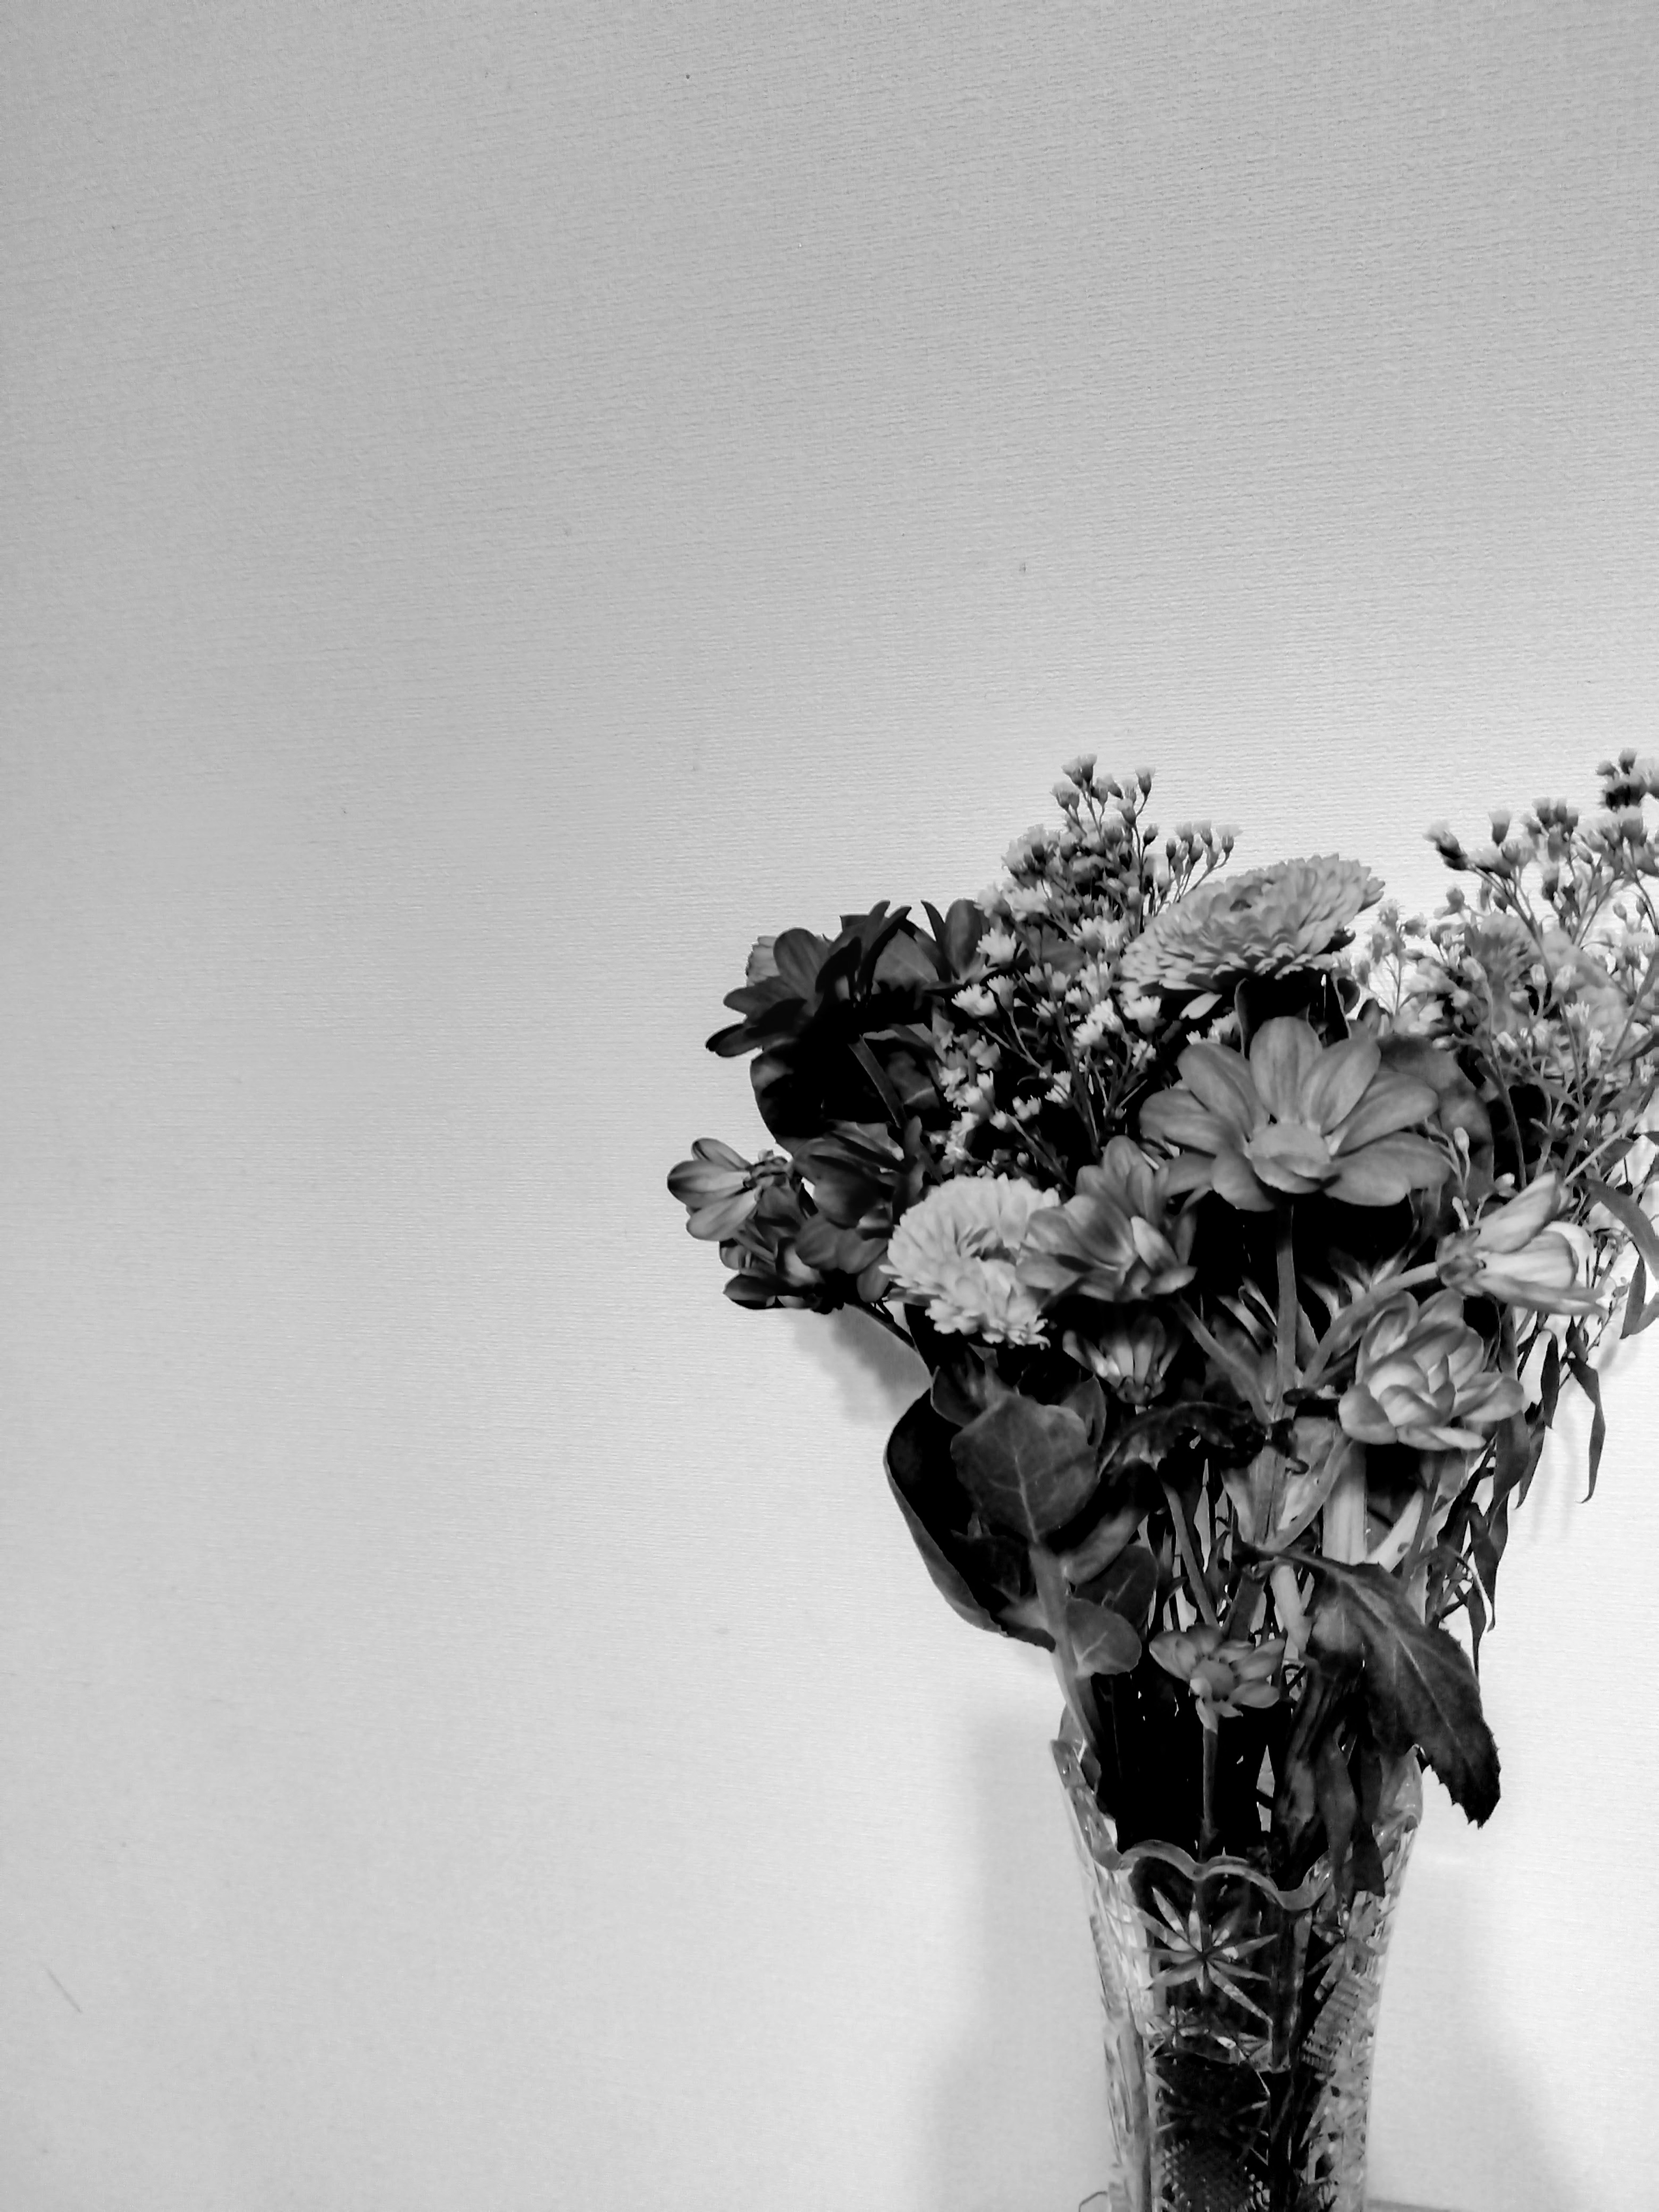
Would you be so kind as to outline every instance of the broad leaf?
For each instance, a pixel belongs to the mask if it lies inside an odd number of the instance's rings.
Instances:
[[[1076,1672],[1081,1676],[1105,1676],[1132,1672],[1141,1658],[1141,1638],[1131,1623],[1109,1607],[1074,1598],[1066,1607],[1066,1628],[1071,1640]]]
[[[1042,1630],[1026,1547],[1006,1536],[977,1529],[974,1503],[957,1478],[949,1449],[952,1429],[933,1410],[925,1395],[915,1401],[894,1428],[886,1450],[886,1468],[890,1487],[932,1580],[955,1611],[971,1624],[1050,1649],[1052,1639]]]
[[[1067,1407],[1042,1405],[1017,1392],[1001,1400],[953,1437],[951,1455],[964,1486],[989,1519],[1031,1541],[1062,1527],[1081,1510],[1096,1486],[1095,1456],[1084,1421]]]
[[[1359,1648],[1367,1708],[1380,1747],[1392,1751],[1416,1743],[1460,1808],[1478,1825],[1485,1823],[1498,1801],[1499,1770],[1496,1745],[1482,1715],[1477,1676],[1467,1655],[1449,1632],[1419,1621],[1401,1583],[1380,1568],[1310,1559],[1306,1561],[1333,1584],[1318,1607],[1313,1640],[1319,1648]]]
[[[1158,1566],[1152,1551],[1144,1544],[1136,1542],[1120,1553],[1101,1573],[1079,1586],[1079,1596],[1111,1608],[1139,1632],[1144,1632],[1156,1598],[1158,1583]]]

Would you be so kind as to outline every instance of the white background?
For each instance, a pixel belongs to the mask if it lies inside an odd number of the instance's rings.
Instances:
[[[915,1382],[854,1326],[736,1311],[662,1184],[694,1135],[758,1136],[743,1071],[702,1052],[754,934],[871,903],[975,891],[1073,750],[1159,769],[1159,815],[1234,820],[1243,865],[1334,848],[1436,896],[1425,823],[1555,790],[1587,801],[1605,750],[1654,742],[1659,33],[1649,5],[1115,7],[1085,0],[850,0],[814,7],[669,0],[14,0],[0,23],[4,787],[0,1693],[0,2204],[29,2212],[1066,2212],[1107,2178],[1091,1966],[1048,1740],[1058,1700],[1041,1657],[973,1634],[935,1596],[884,1489],[880,1444]],[[1565,1425],[1510,1556],[1486,1676],[1507,1794],[1478,1837],[1433,1793],[1391,1965],[1375,2109],[1375,2185],[1459,2212],[1644,2212],[1656,2197],[1653,1339],[1617,1361],[1601,1492],[1582,1509],[1583,1419]]]

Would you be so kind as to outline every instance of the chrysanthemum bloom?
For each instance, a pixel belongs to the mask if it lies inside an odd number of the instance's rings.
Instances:
[[[1363,1033],[1327,1048],[1305,1020],[1285,1016],[1262,1024],[1248,1054],[1206,1042],[1192,1043],[1179,1060],[1180,1083],[1146,1102],[1139,1116],[1142,1134],[1181,1150],[1164,1173],[1167,1191],[1213,1189],[1237,1209],[1266,1212],[1291,1197],[1320,1191],[1357,1206],[1391,1206],[1413,1189],[1436,1188],[1450,1170],[1447,1157],[1425,1138],[1402,1133],[1434,1115],[1438,1097],[1431,1085],[1384,1070],[1376,1041]]]
[[[1340,943],[1355,915],[1381,896],[1385,886],[1361,864],[1332,854],[1290,860],[1238,875],[1212,878],[1163,909],[1123,954],[1120,969],[1126,984],[1146,989],[1204,992],[1247,975],[1270,975],[1308,964]]]
[[[1100,1335],[1085,1338],[1077,1331],[1067,1331],[1063,1340],[1064,1350],[1080,1364],[1088,1367],[1105,1385],[1132,1405],[1143,1406],[1153,1401],[1182,1340],[1170,1334],[1155,1312],[1146,1311],[1112,1322]]]
[[[1083,1168],[1078,1176],[1076,1196],[1032,1222],[1021,1272],[1024,1280],[1047,1290],[1050,1298],[1070,1293],[1114,1304],[1141,1301],[1180,1289],[1191,1280],[1194,1271],[1188,1262],[1196,1220],[1170,1216],[1165,1187],[1166,1170],[1154,1167],[1139,1146],[1125,1136],[1109,1139],[1101,1164]]]
[[[1464,1293],[1492,1297],[1514,1305],[1547,1311],[1586,1313],[1602,1310],[1592,1291],[1579,1285],[1578,1271],[1582,1253],[1574,1241],[1583,1234],[1567,1224],[1551,1226],[1559,1206],[1562,1188],[1559,1176],[1552,1170],[1539,1177],[1514,1200],[1489,1210],[1473,1228],[1443,1238],[1437,1250],[1437,1267],[1442,1284]]]
[[[904,1297],[926,1304],[928,1318],[945,1334],[975,1334],[988,1343],[1037,1344],[1045,1340],[1040,1316],[1042,1293],[1025,1279],[1019,1261],[1033,1218],[1058,1205],[1057,1194],[1004,1174],[984,1177],[961,1177],[933,1188],[903,1214],[889,1243],[884,1269]]]
[[[1407,1292],[1387,1305],[1365,1330],[1358,1355],[1355,1380],[1338,1406],[1340,1424],[1349,1435],[1369,1444],[1401,1443],[1423,1451],[1480,1449],[1486,1440],[1482,1433],[1525,1405],[1520,1382],[1490,1368],[1484,1340],[1462,1321],[1462,1297],[1456,1291],[1445,1289],[1420,1304]]]
[[[1158,1663],[1176,1678],[1187,1683],[1197,1701],[1202,1725],[1213,1729],[1219,1717],[1237,1717],[1244,1708],[1267,1709],[1278,1702],[1280,1689],[1272,1678],[1277,1673],[1285,1648],[1284,1638],[1269,1639],[1259,1644],[1224,1639],[1222,1629],[1201,1624],[1186,1631],[1165,1632],[1153,1638],[1147,1648]]]

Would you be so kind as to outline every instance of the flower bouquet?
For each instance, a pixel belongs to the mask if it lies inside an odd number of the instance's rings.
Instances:
[[[713,1051],[753,1058],[753,1095],[777,1148],[752,1161],[708,1138],[668,1177],[741,1306],[860,1310],[921,1355],[930,1379],[890,1439],[890,1486],[934,1583],[965,1620],[1051,1652],[1065,1706],[1056,1753],[1084,1868],[1105,2007],[1117,2200],[1134,2212],[1360,2212],[1372,2042],[1390,1911],[1404,1874],[1426,1765],[1473,1821],[1492,1814],[1500,1783],[1475,1671],[1510,1524],[1569,1380],[1591,1401],[1590,1488],[1605,1433],[1593,1348],[1618,1310],[1628,1336],[1659,1313],[1659,1243],[1642,1201],[1656,1170],[1646,1127],[1659,1075],[1659,851],[1643,811],[1659,772],[1628,752],[1602,766],[1598,811],[1544,801],[1468,849],[1445,828],[1429,833],[1457,882],[1433,917],[1404,917],[1364,866],[1331,855],[1226,872],[1234,837],[1200,821],[1158,836],[1146,770],[1120,782],[1079,757],[1054,788],[1061,819],[1017,838],[992,889],[921,919],[881,904],[823,936],[798,927],[757,943]]]

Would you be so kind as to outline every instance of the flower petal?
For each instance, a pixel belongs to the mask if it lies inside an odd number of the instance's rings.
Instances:
[[[1267,1117],[1249,1066],[1241,1054],[1206,1042],[1188,1046],[1177,1063],[1182,1082],[1192,1094],[1243,1137],[1261,1125]]]
[[[1303,1083],[1316,1066],[1323,1050],[1312,1027],[1301,1018],[1285,1016],[1269,1020],[1257,1032],[1249,1048],[1249,1071],[1256,1093],[1277,1120],[1291,1121],[1300,1118],[1299,1103]]]
[[[1140,1110],[1139,1125],[1144,1136],[1171,1146],[1208,1153],[1217,1152],[1225,1143],[1249,1133],[1236,1127],[1232,1121],[1214,1113],[1179,1086],[1146,1099]]]
[[[1245,1154],[1260,1179],[1273,1187],[1295,1194],[1320,1189],[1337,1175],[1339,1167],[1324,1139],[1311,1129],[1293,1122],[1277,1122],[1255,1134],[1244,1147]]]
[[[1328,1186],[1330,1194],[1348,1203],[1364,1206],[1384,1206],[1396,1203],[1413,1189],[1437,1188],[1449,1172],[1449,1163],[1427,1139],[1391,1135],[1341,1159],[1340,1174]]]
[[[1259,1212],[1273,1212],[1275,1201],[1263,1188],[1242,1153],[1230,1147],[1217,1154],[1211,1178],[1212,1188],[1237,1209]]]
[[[1364,1385],[1356,1383],[1344,1393],[1338,1407],[1338,1418],[1344,1432],[1364,1443],[1389,1443],[1395,1440],[1395,1431],[1376,1399]]]
[[[1375,1039],[1362,1032],[1324,1051],[1304,1083],[1298,1117],[1322,1133],[1331,1130],[1358,1106],[1380,1066],[1381,1051]]]
[[[1333,1150],[1343,1153],[1429,1120],[1436,1109],[1438,1097],[1428,1084],[1385,1073],[1376,1077],[1354,1110],[1330,1132]]]

